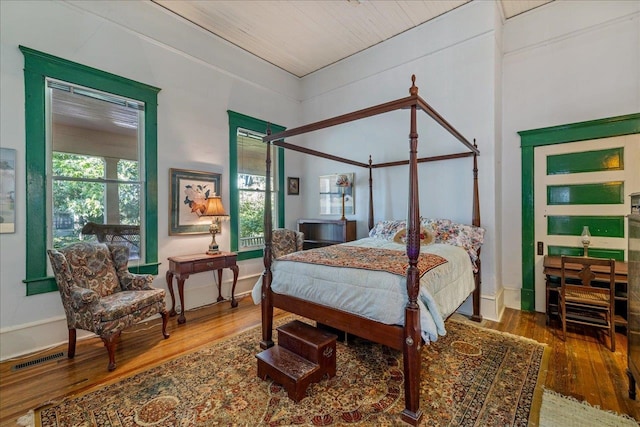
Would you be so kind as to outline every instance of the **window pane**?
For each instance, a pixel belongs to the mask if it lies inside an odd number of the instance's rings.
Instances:
[[[120,224],[133,225],[140,225],[140,184],[119,184],[118,187]]]
[[[51,96],[51,116],[53,215],[53,246],[59,247],[81,239],[99,240],[109,243],[123,243],[130,247],[130,259],[139,259],[141,254],[140,230],[143,194],[138,145],[139,141],[138,126],[144,119],[144,104],[106,93],[53,80],[48,83]],[[87,223],[96,223],[86,228]]]
[[[81,229],[87,222],[104,223],[104,207],[105,187],[102,183],[78,181],[56,180],[53,184],[53,248],[60,248],[70,243],[81,240]]]
[[[265,176],[252,175],[248,174],[239,174],[238,183],[238,190],[255,190],[266,191],[266,180]],[[273,190],[273,177],[271,180]]]
[[[125,160],[118,160],[117,170],[118,180],[125,181],[139,181],[139,166],[137,161]]]
[[[104,160],[102,158],[90,156],[64,153],[58,152],[54,152],[52,156],[52,172],[54,176],[74,178],[104,178],[105,170]]]
[[[240,241],[239,248],[242,249],[261,247],[264,245],[264,217],[265,193],[261,191],[239,191],[239,215]],[[272,213],[275,219],[275,194],[272,194]]]

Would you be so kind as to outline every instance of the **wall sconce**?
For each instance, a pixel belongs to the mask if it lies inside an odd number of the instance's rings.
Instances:
[[[341,174],[343,175],[338,175],[336,181],[336,186],[341,188],[342,190],[342,215],[341,220],[346,220],[345,213],[345,189],[352,185],[351,184],[347,175]]]
[[[221,201],[221,196],[213,196],[206,199],[206,209],[202,216],[212,217],[212,221],[209,230],[212,236],[212,240],[206,253],[210,255],[214,255],[220,252],[218,245],[215,239],[216,234],[220,233],[220,221],[225,221],[229,220],[229,215],[227,215]]]
[[[581,235],[581,241],[583,245],[584,249],[583,257],[587,257],[588,255],[588,248],[591,242],[591,235],[588,226],[583,226],[583,229]]]

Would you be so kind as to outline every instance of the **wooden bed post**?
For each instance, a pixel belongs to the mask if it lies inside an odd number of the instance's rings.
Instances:
[[[273,317],[273,307],[272,296],[270,290],[272,279],[271,265],[272,263],[272,220],[271,197],[271,154],[272,144],[270,140],[266,142],[267,151],[266,156],[266,186],[265,199],[264,228],[265,244],[263,258],[263,263],[265,268],[262,277],[262,287],[261,291],[262,295],[261,305],[262,323],[262,340],[259,345],[263,349],[271,348],[274,344],[272,339]],[[271,130],[269,125],[267,131],[267,136],[271,135]]]
[[[401,414],[402,420],[413,425],[418,425],[423,415],[419,407],[420,400],[421,364],[420,356],[421,342],[421,331],[419,307],[417,301],[419,290],[419,277],[420,273],[417,265],[420,252],[420,225],[417,156],[417,148],[418,138],[416,121],[417,109],[417,103],[411,106],[410,139],[409,179],[408,220],[408,227],[406,251],[408,258],[407,280],[406,284],[408,297],[408,302],[405,309],[405,317],[403,351],[403,358],[405,377],[405,407]],[[417,97],[418,89],[415,85],[415,75],[412,75],[412,85],[409,91],[411,96]]]
[[[374,215],[373,198],[373,194],[372,163],[372,159],[370,154],[369,159],[369,203],[368,226],[369,232],[374,226]]]
[[[482,317],[480,308],[481,296],[481,263],[480,254],[481,248],[478,250],[477,271],[474,275],[475,287],[473,293],[473,313],[471,317],[471,320],[478,322],[482,321]],[[472,225],[479,227],[481,226],[479,197],[478,178],[478,172],[477,153],[474,153],[473,170],[473,202]],[[477,150],[477,144],[474,137],[474,146]]]

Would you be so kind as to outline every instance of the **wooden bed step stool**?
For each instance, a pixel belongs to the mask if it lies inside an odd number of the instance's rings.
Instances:
[[[278,342],[279,346],[283,347],[301,356],[306,359],[319,365],[323,375],[327,373],[329,378],[336,376],[336,346],[337,336],[329,332],[322,330],[300,321],[295,320],[277,328],[278,334]]]
[[[325,374],[332,378],[336,373],[336,336],[299,321],[292,321],[278,328],[278,344],[258,354],[258,377],[264,380],[268,376],[275,382],[281,384],[287,391],[289,398],[297,402],[304,398],[308,385],[321,380]]]
[[[298,402],[305,397],[307,387],[310,383],[319,381],[323,376],[319,365],[315,363],[311,362],[283,347],[277,345],[263,351],[256,356],[258,360],[258,377],[264,380],[269,377],[275,382],[282,385],[287,391],[288,397],[296,402]]]

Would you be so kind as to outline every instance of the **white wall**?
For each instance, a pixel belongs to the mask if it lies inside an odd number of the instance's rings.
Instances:
[[[494,2],[472,2],[430,22],[331,66],[303,78],[303,123],[315,121],[407,96],[414,73],[421,97],[470,140],[476,139],[481,153],[479,161],[480,199],[483,227],[487,228],[486,241],[482,249],[483,285],[483,315],[496,319],[500,316],[494,302],[501,286],[496,279],[496,172],[495,154],[499,138],[494,127],[497,99],[496,57],[500,59],[496,38],[496,27],[502,25]],[[371,153],[374,163],[407,159],[409,151],[409,110],[402,110],[304,136],[311,147],[366,163]],[[425,164],[419,166],[421,215],[425,217],[444,217],[471,224],[472,204],[472,158]],[[374,211],[376,220],[406,218],[408,190],[408,169],[403,167],[374,170]],[[314,158],[306,161],[306,175],[315,176],[338,172],[356,172],[356,213],[354,218],[358,220],[358,238],[367,234],[368,194],[368,170]],[[424,113],[418,112],[419,156],[465,152],[465,147],[444,131]],[[319,212],[317,182],[308,182],[302,189],[306,212]]]
[[[228,109],[290,127],[296,124],[298,117],[300,83],[298,79],[192,25],[175,17],[151,2],[2,2],[0,6],[0,75],[1,109],[0,142],[2,147],[17,149],[17,233],[0,235],[0,358],[5,359],[11,356],[66,341],[67,335],[63,309],[57,292],[25,297],[25,275],[25,199],[25,162],[23,56],[17,46],[21,45],[161,88],[158,99],[158,146],[159,260],[162,264],[153,285],[166,289],[165,276],[168,256],[205,251],[211,236],[168,236],[168,200],[168,169],[178,168],[222,173],[223,191],[228,191]],[[185,288],[187,309],[212,302],[218,297],[211,284],[211,275],[202,274],[190,277]],[[235,293],[248,291],[263,267],[260,259],[240,263],[240,284]],[[217,240],[223,250],[229,250],[229,230],[227,222]],[[224,270],[223,296],[230,296],[231,271]],[[223,200],[228,207],[228,194],[223,194]]]
[[[640,1],[583,1],[561,2],[556,1],[507,21],[504,27],[502,158],[502,241],[502,280],[507,294],[506,305],[519,309],[522,284],[521,217],[521,171],[519,131],[597,119],[640,112]]]

